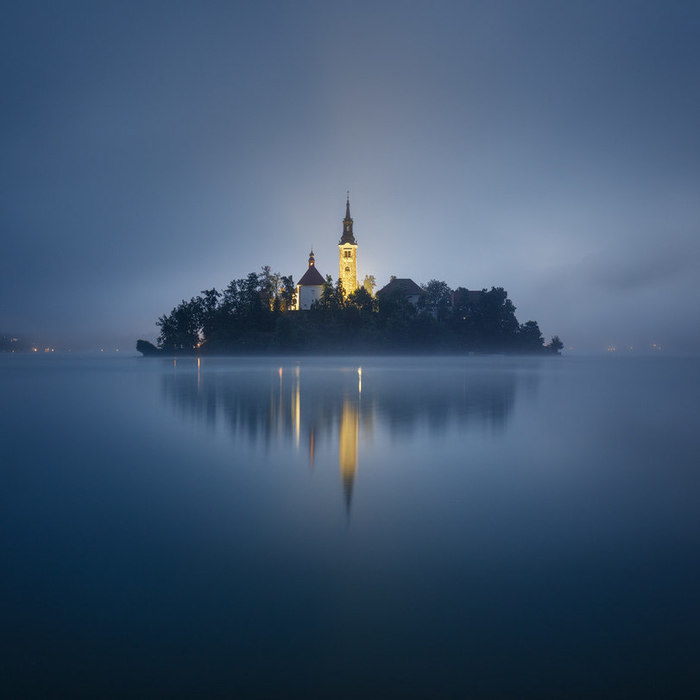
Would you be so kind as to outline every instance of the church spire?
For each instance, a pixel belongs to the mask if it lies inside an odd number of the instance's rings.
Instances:
[[[343,222],[343,231],[340,242],[340,245],[347,244],[357,245],[353,232],[353,220],[350,214],[349,192],[348,190],[346,202],[346,213]]]

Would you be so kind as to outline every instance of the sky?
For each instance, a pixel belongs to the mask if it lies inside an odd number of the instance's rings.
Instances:
[[[265,265],[299,280],[313,246],[319,271],[336,277],[346,193],[349,189],[361,278],[372,273],[380,288],[394,275],[423,283],[435,279],[471,289],[505,287],[521,321],[537,320],[547,339],[556,333],[576,352],[647,350],[655,343],[667,352],[700,353],[700,5],[696,2],[427,1],[279,2],[88,2],[25,2],[6,5],[0,25],[2,104],[0,111],[0,332],[78,347],[134,347],[137,338],[157,339],[156,318],[206,288],[219,288]]]

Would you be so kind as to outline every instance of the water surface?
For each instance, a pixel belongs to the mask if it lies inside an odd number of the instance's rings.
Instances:
[[[700,512],[699,361],[663,358],[541,358],[179,359],[36,357],[0,356],[3,575],[0,584],[3,618],[2,686],[14,696],[321,697],[695,697],[700,691]]]

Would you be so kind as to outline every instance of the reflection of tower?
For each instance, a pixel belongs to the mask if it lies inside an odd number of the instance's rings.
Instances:
[[[343,403],[339,439],[339,467],[344,489],[346,504],[349,511],[351,501],[353,484],[357,468],[358,434],[359,420],[357,405],[353,402],[346,399]]]
[[[341,281],[346,295],[355,291],[358,287],[357,280],[357,245],[353,231],[353,220],[350,215],[349,194],[348,194],[346,205],[346,213],[343,223],[343,231],[339,245],[339,277]]]
[[[295,444],[298,449],[300,442],[301,417],[300,394],[300,369],[297,365],[295,369],[295,377],[292,390],[291,405],[291,416],[295,439]]]
[[[314,465],[315,451],[315,434],[314,425],[312,424],[310,429],[309,440],[309,465],[312,470]]]

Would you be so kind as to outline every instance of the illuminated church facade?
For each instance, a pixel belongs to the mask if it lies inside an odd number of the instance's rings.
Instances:
[[[358,287],[357,276],[357,242],[354,236],[353,227],[353,220],[350,213],[349,193],[346,200],[346,209],[341,238],[339,244],[339,268],[338,277],[341,281],[346,295],[356,291]],[[307,270],[300,279],[296,288],[296,310],[309,310],[314,301],[320,300],[324,282],[324,277],[315,266],[315,257],[312,249],[309,256]]]
[[[343,231],[339,245],[339,275],[346,295],[354,292],[358,288],[357,277],[357,243],[354,236],[353,229],[353,220],[350,215],[349,193],[346,202],[346,213],[343,222]]]

